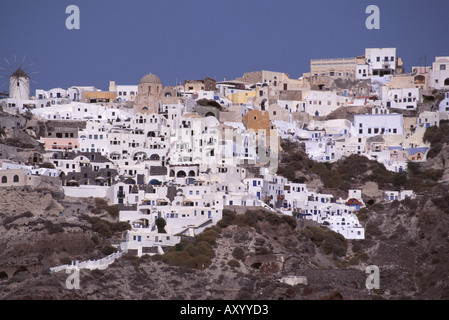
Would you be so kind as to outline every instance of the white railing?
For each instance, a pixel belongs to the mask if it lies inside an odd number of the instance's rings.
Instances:
[[[96,260],[90,260],[77,263],[77,267],[80,269],[90,269],[88,270],[101,269],[101,270],[105,269],[118,258],[119,258],[123,255],[123,251],[118,251],[104,258]],[[50,268],[50,272],[55,273],[53,272],[58,272],[66,269],[72,265],[61,265],[54,267]]]

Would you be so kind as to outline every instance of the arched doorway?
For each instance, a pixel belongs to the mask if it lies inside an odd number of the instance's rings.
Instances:
[[[419,75],[415,76],[414,80],[414,84],[424,84],[425,82],[425,77],[422,75]]]
[[[186,172],[182,170],[180,170],[179,172],[178,170],[177,177],[180,178],[186,177]]]

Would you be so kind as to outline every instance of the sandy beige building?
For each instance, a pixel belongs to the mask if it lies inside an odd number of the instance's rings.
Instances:
[[[144,114],[153,113],[158,113],[161,105],[161,95],[163,88],[160,78],[153,74],[149,73],[142,78],[139,83],[137,96],[135,100],[134,113],[140,113]]]

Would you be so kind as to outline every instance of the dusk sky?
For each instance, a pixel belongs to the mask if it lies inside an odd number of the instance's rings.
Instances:
[[[107,91],[110,79],[120,84],[138,84],[141,77],[150,72],[159,76],[164,85],[173,85],[186,79],[203,79],[208,76],[220,81],[240,77],[246,72],[260,70],[286,72],[294,79],[309,71],[310,59],[323,58],[352,57],[364,54],[365,47],[396,47],[398,56],[404,60],[406,72],[410,71],[412,65],[424,65],[424,55],[428,66],[438,56],[449,56],[449,0],[279,0],[273,1],[257,0],[165,0],[161,1],[75,0],[2,0],[0,15],[1,42],[0,49],[0,67],[9,67],[3,56],[13,65],[15,53],[18,65],[26,55],[24,67],[36,62],[26,71],[35,72],[30,77],[39,84],[32,84],[32,95],[35,89],[67,88],[73,85],[92,85]],[[64,24],[68,16],[65,12],[67,6],[74,4],[80,8],[80,30],[68,30]],[[369,30],[364,26],[368,15],[364,12],[368,5],[377,5],[380,10],[380,30]],[[1,86],[8,78],[2,77],[0,81]],[[10,75],[0,69],[0,75]],[[8,90],[7,85],[0,90]]]

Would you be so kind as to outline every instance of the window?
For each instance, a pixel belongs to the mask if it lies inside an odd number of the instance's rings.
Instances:
[[[7,177],[5,176],[3,176],[1,180],[1,183],[7,183]]]
[[[441,64],[440,66],[440,70],[446,70],[446,64]]]

